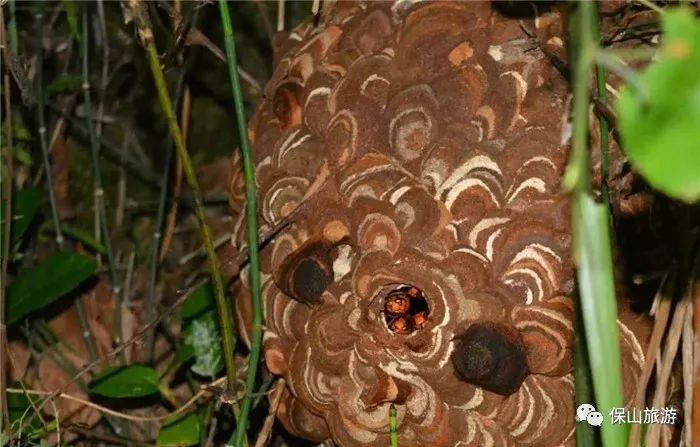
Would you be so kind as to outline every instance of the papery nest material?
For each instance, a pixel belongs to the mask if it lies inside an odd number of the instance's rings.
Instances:
[[[537,42],[561,48],[561,19],[555,11],[544,11],[525,28],[521,20],[503,15],[489,3],[337,3],[318,26],[305,22],[280,40],[274,74],[265,89],[265,98],[248,125],[255,159],[263,233],[293,212],[299,213],[261,252],[265,322],[264,347],[267,369],[285,379],[288,386],[277,415],[290,432],[317,442],[330,438],[344,447],[388,445],[389,407],[396,405],[400,446],[572,445],[574,424],[572,363],[574,271],[572,265],[568,199],[559,186],[569,150],[565,135],[567,85]],[[430,309],[419,330],[386,327],[387,293],[404,286],[420,290]],[[631,399],[644,357],[646,322],[630,325],[631,317],[623,310],[619,322],[626,399]],[[237,317],[246,341],[251,319],[246,271],[236,286]],[[230,194],[233,209],[242,210],[244,200],[243,174],[235,154]],[[245,246],[245,215],[238,212],[233,238],[238,250]]]

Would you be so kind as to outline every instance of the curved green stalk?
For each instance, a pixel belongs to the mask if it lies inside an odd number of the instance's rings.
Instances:
[[[158,276],[159,260],[159,254],[162,242],[162,230],[164,225],[165,215],[169,189],[170,175],[172,168],[172,162],[174,150],[172,135],[169,135],[166,145],[166,152],[165,156],[155,229],[154,229],[149,270],[149,282],[147,295],[146,316],[146,321],[151,321],[155,318],[156,300],[156,288]],[[174,92],[174,105],[179,104],[183,85],[186,68],[182,67],[179,72],[175,83]],[[148,358],[153,359],[154,351],[156,326],[149,333],[146,340],[145,349]]]
[[[253,315],[250,353],[248,361],[248,369],[246,383],[246,395],[241,406],[241,411],[235,434],[234,445],[238,447],[242,446],[246,440],[246,434],[247,422],[252,402],[250,391],[254,389],[260,359],[262,339],[262,326],[263,322],[261,298],[260,268],[258,242],[257,199],[256,192],[255,172],[247,130],[247,122],[244,111],[242,90],[240,84],[232,24],[226,0],[219,0],[219,6],[224,35],[228,66],[240,143],[246,190],[246,213],[249,266],[249,279],[251,294]]]
[[[183,139],[181,131],[175,115],[153,37],[152,27],[142,2],[138,0],[133,0],[124,6],[135,21],[142,43],[146,50],[146,55],[158,94],[160,104],[164,114],[179,156],[181,161],[186,180],[192,192],[194,200],[194,210],[199,226],[202,241],[207,255],[210,273],[212,280],[222,334],[223,354],[226,368],[228,393],[232,397],[236,381],[236,371],[234,361],[234,351],[235,339],[232,314],[224,290],[224,286],[218,266],[219,265],[213,244],[210,230],[207,223],[196,173]],[[234,403],[234,413],[238,412]]]

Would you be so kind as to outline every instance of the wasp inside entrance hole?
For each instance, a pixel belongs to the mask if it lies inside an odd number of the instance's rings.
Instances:
[[[421,290],[413,286],[405,285],[397,288],[393,290],[386,296],[384,304],[384,317],[388,328],[393,332],[400,335],[407,335],[412,333],[413,331],[422,329],[427,324],[430,310],[426,299]]]

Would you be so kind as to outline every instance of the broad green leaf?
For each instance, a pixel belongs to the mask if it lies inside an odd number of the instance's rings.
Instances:
[[[181,310],[181,316],[184,326],[192,320],[201,316],[215,308],[214,294],[211,282],[207,282],[191,292],[183,304]]]
[[[141,365],[131,365],[111,368],[98,375],[90,382],[89,389],[91,393],[105,397],[112,398],[129,398],[142,397],[154,394],[158,392],[159,379],[156,371],[152,368]]]
[[[166,420],[159,432],[156,445],[160,447],[170,447],[191,446],[199,443],[200,439],[200,424],[199,417],[194,413],[186,415],[178,415],[173,418]]]
[[[97,265],[93,259],[71,252],[60,252],[53,255],[36,266],[24,272],[13,281],[8,288],[6,308],[7,323],[11,324],[18,321],[31,313],[41,309],[77,287],[95,272]]]
[[[203,316],[192,321],[184,330],[184,346],[190,347],[194,354],[195,361],[191,367],[192,371],[202,376],[213,377],[223,368],[223,362],[220,332],[218,326],[215,312],[209,312]]]
[[[630,86],[623,88],[617,106],[620,131],[625,152],[634,166],[646,179],[653,186],[671,197],[690,202],[700,200],[700,22],[686,7],[666,11],[662,18],[663,41],[658,59],[641,74],[634,88]]]

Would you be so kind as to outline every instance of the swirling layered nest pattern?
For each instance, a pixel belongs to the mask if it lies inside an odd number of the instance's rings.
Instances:
[[[337,4],[316,23],[305,23],[280,39],[274,74],[248,129],[254,150],[263,231],[284,227],[262,251],[263,291],[265,319],[264,354],[268,370],[286,379],[287,389],[277,414],[290,432],[317,441],[332,438],[341,446],[387,446],[390,404],[397,406],[400,446],[457,446],[564,445],[573,444],[572,295],[574,290],[568,200],[559,186],[568,151],[566,120],[568,87],[542,50],[544,44],[562,50],[558,15],[549,12],[527,22],[503,15],[486,3],[400,3]],[[644,359],[645,331],[631,325],[623,311],[619,325],[628,400]],[[237,316],[245,340],[251,315],[245,273],[236,291]],[[244,205],[243,175],[236,155],[230,196],[236,210]],[[245,247],[245,216],[238,212],[234,244],[239,251]],[[422,314],[402,306],[421,306]]]

